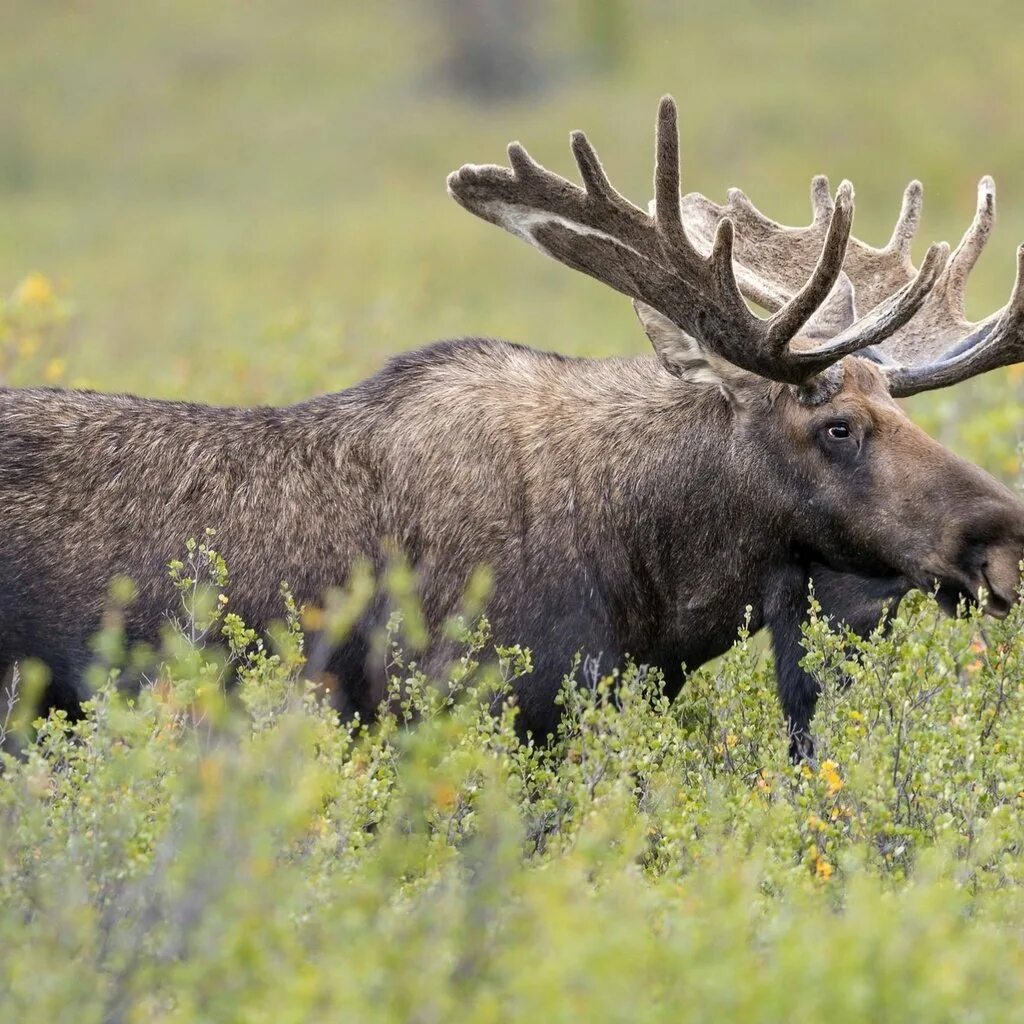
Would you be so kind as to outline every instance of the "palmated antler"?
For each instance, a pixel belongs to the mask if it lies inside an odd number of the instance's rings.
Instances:
[[[964,314],[964,295],[966,280],[990,235],[995,216],[995,185],[987,175],[979,182],[977,210],[974,219],[954,253],[939,285],[945,284],[943,295],[946,304],[927,318],[928,309],[923,310],[920,330],[930,338],[929,359],[885,369],[892,395],[900,397],[948,386],[996,368],[1024,361],[1024,246],[1018,246],[1016,279],[1007,304],[984,320],[971,323]]]
[[[745,295],[771,311],[798,287],[797,281],[814,264],[814,254],[821,246],[833,208],[827,177],[817,176],[811,182],[812,221],[807,227],[785,227],[762,214],[740,189],[730,189],[727,203],[721,207],[697,192],[688,194],[681,201],[682,219],[690,236],[704,250],[724,218],[735,222],[738,240],[735,253],[738,280]],[[901,212],[888,244],[879,250],[851,236],[848,244],[842,275],[827,304],[811,327],[811,333],[832,337],[850,329],[873,310],[894,300],[918,275],[910,259],[910,246],[921,214],[921,186],[915,181],[905,191]],[[897,328],[886,333],[887,350],[899,332]]]
[[[1021,283],[1024,249],[1018,251],[1018,277],[1009,304],[985,320],[973,323],[965,317],[965,284],[993,229],[995,210],[995,186],[990,176],[979,181],[976,213],[965,234],[915,315],[895,330],[882,330],[878,345],[892,394],[899,397],[947,386],[996,367],[1024,360],[1024,287]],[[813,251],[822,244],[831,207],[827,178],[817,177],[811,183],[812,223],[801,229],[780,225],[761,214],[740,190],[730,190],[728,202],[720,207],[696,192],[682,198],[682,219],[689,237],[706,250],[719,224],[727,218],[735,222],[737,278],[744,295],[771,310],[789,298],[799,278],[814,262]],[[901,211],[888,244],[877,249],[851,236],[840,281],[807,332],[832,339],[850,330],[862,331],[868,323],[889,321],[891,309],[915,274],[909,251],[921,214],[923,187],[915,180],[905,190]]]
[[[707,352],[763,377],[788,384],[803,384],[845,356],[876,344],[906,324],[922,306],[942,267],[948,249],[933,245],[916,277],[910,272],[900,288],[880,305],[878,315],[839,330],[825,342],[812,347],[790,345],[812,318],[835,319],[833,289],[843,290],[842,275],[853,218],[853,187],[842,182],[833,201],[822,178],[818,185],[813,238],[802,239],[804,260],[799,267],[759,286],[742,261],[734,268],[734,242],[744,252],[748,246],[743,231],[755,222],[738,206],[735,227],[732,212],[704,221],[705,233],[684,217],[680,198],[677,115],[673,99],[664,97],[658,111],[654,203],[650,214],[634,206],[613,188],[587,138],[580,132],[573,133],[571,145],[584,185],[582,189],[537,164],[517,142],[508,147],[511,168],[466,165],[448,177],[449,192],[463,207],[527,240],[547,254],[652,307],[696,339]],[[743,300],[744,291],[772,312],[765,320],[751,311]]]

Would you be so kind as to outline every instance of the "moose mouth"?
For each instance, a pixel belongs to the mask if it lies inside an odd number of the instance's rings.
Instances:
[[[984,608],[987,614],[1000,619],[1005,618],[1009,613],[1014,603],[1014,597],[1007,597],[999,592],[991,582],[986,572],[983,569],[982,574],[983,585],[986,592]]]
[[[985,594],[983,609],[986,614],[1001,620],[1007,616],[1014,601],[999,593],[982,568],[979,581],[970,581],[965,578],[946,577],[919,585],[921,590],[934,592],[937,601],[944,612],[954,617],[962,604],[969,608],[979,606],[980,591],[984,590]]]

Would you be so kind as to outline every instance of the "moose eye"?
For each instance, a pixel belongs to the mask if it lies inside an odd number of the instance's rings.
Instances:
[[[830,439],[837,440],[841,440],[849,438],[851,434],[849,424],[844,421],[836,421],[828,426],[827,430],[827,434]]]

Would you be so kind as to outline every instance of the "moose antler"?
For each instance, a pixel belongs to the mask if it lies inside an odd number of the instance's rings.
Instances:
[[[695,338],[705,350],[757,375],[784,383],[803,384],[845,356],[880,342],[905,325],[921,309],[945,262],[949,249],[942,244],[932,246],[916,276],[909,272],[901,287],[883,301],[868,319],[834,328],[849,285],[842,277],[853,218],[853,187],[844,180],[832,201],[823,178],[818,185],[814,238],[800,239],[809,259],[791,275],[761,282],[739,261],[739,281],[733,266],[734,242],[746,248],[743,230],[755,222],[738,207],[736,228],[732,214],[715,217],[714,230],[704,233],[684,215],[680,198],[677,115],[673,99],[664,97],[658,111],[653,214],[642,211],[619,194],[610,183],[592,146],[580,131],[572,134],[571,146],[585,186],[584,190],[538,165],[517,142],[507,148],[511,167],[465,165],[448,177],[449,192],[465,209],[522,237],[555,259],[653,307]],[[819,322],[813,334],[821,335],[821,321],[833,324],[828,341],[814,347],[792,347],[791,342],[816,314]],[[743,301],[744,291],[772,311],[767,320],[756,316]]]
[[[1017,252],[1017,274],[1009,303],[991,317],[972,326],[975,330],[958,341],[943,357],[931,363],[914,367],[885,367],[890,390],[895,397],[904,397],[924,391],[943,388],[996,368],[1024,361],[1024,246],[1019,246]]]
[[[988,175],[979,182],[975,216],[917,313],[896,330],[885,332],[880,342],[891,393],[897,397],[948,386],[996,367],[1024,361],[1024,248],[1018,250],[1018,276],[1008,305],[983,321],[968,321],[964,306],[966,283],[993,229],[995,213],[995,185]],[[764,216],[739,189],[730,190],[728,202],[720,207],[696,192],[682,197],[682,219],[689,237],[706,249],[719,224],[728,218],[735,223],[738,242],[735,253],[738,280],[744,295],[771,310],[794,293],[800,275],[814,265],[813,251],[823,243],[831,207],[827,178],[817,177],[811,182],[812,224],[803,228],[785,227]],[[868,321],[882,319],[915,275],[909,251],[921,214],[923,188],[916,180],[905,189],[901,211],[888,244],[877,249],[852,236],[848,243],[843,274],[830,302],[831,318],[820,318],[819,335],[832,338],[844,330],[863,330]],[[837,297],[846,297],[846,310]]]
[[[786,227],[763,215],[740,189],[730,189],[726,205],[717,205],[699,193],[690,193],[681,200],[682,218],[688,233],[704,250],[724,218],[735,222],[738,239],[735,254],[740,285],[744,295],[772,311],[799,287],[799,280],[814,264],[815,254],[822,244],[833,207],[827,177],[817,176],[811,182],[812,221],[805,227]],[[866,314],[880,316],[918,275],[910,259],[910,248],[920,217],[923,190],[916,180],[905,189],[901,211],[888,243],[879,249],[850,236],[841,279],[830,300],[828,313],[812,326],[812,332],[829,338],[864,322]],[[886,353],[898,350],[907,323],[886,333],[884,340]],[[921,305],[926,306],[935,297],[932,291]]]
[[[947,303],[922,325],[932,340],[929,361],[885,368],[891,393],[899,397],[949,386],[992,369],[1024,361],[1024,245],[1018,247],[1016,277],[1008,303],[983,321],[969,322],[964,314],[963,300],[966,281],[991,232],[995,211],[995,188],[992,179],[986,176],[979,182],[977,211],[940,282],[947,282],[943,293]]]

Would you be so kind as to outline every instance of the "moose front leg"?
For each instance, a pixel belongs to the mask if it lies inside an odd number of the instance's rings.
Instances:
[[[793,574],[797,577],[771,602],[767,610],[767,623],[771,634],[776,667],[777,690],[790,741],[789,754],[791,761],[795,763],[810,757],[814,751],[809,729],[820,691],[818,683],[800,664],[803,655],[801,626],[806,616],[807,594],[807,579],[801,574]]]
[[[799,585],[784,587],[769,607],[769,623],[776,663],[778,693],[790,738],[789,756],[795,763],[814,754],[810,726],[820,692],[820,685],[800,664],[804,654],[802,643],[802,626],[807,616],[808,584],[813,582],[814,591],[823,613],[836,627],[847,628],[864,639],[894,610],[911,586],[901,577],[877,577],[836,571],[820,564],[812,564],[807,574],[800,576]]]

